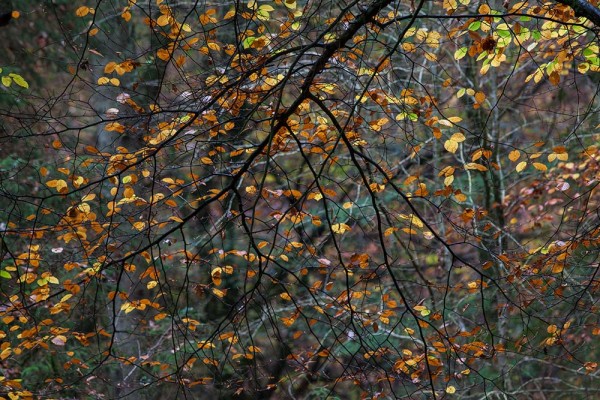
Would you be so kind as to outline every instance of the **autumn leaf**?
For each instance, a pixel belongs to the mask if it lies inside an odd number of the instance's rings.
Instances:
[[[85,6],[80,6],[75,12],[76,16],[80,17],[84,17],[94,10],[90,8]]]
[[[52,343],[58,346],[63,346],[66,344],[67,340],[67,338],[63,335],[58,335],[51,339],[51,341]]]
[[[348,225],[344,223],[339,223],[337,224],[333,224],[331,227],[332,231],[335,233],[342,234],[346,232],[351,230],[351,227]]]
[[[58,180],[51,180],[47,182],[46,183],[47,186],[51,188],[55,188],[57,192],[62,193],[67,191],[67,184],[65,180],[60,179]]]
[[[510,161],[515,162],[519,159],[521,154],[519,150],[515,149],[510,152],[508,156]]]
[[[466,138],[465,137],[462,133],[458,132],[453,134],[450,139],[446,140],[444,144],[445,149],[452,153],[455,153],[458,148],[459,143],[463,142]]]
[[[483,172],[487,171],[489,169],[483,165],[476,163],[469,163],[465,164],[465,169],[470,170],[477,170]]]
[[[0,70],[3,156],[0,160],[0,328],[1,392],[16,400],[66,388],[74,393],[162,395],[217,392],[223,399],[290,391],[314,398],[325,386],[332,396],[395,398],[416,393],[451,398],[467,385],[471,394],[486,393],[487,377],[502,376],[502,365],[518,365],[522,371],[536,371],[538,359],[553,359],[552,385],[521,386],[545,399],[562,392],[583,398],[588,385],[568,385],[596,376],[598,346],[593,262],[598,240],[600,126],[585,114],[597,110],[597,96],[580,74],[600,73],[599,18],[585,6],[575,11],[560,2],[445,0],[424,5],[370,0],[342,4],[291,0],[248,0],[197,7],[195,2],[107,0],[58,6],[61,21],[44,17],[44,2],[29,2],[19,21],[2,22],[8,38],[0,43],[9,61]],[[494,392],[499,395],[515,393],[515,382],[495,379]],[[46,374],[44,358],[59,362]],[[127,379],[115,380],[112,371],[124,371]],[[26,50],[15,55],[13,47],[26,43]],[[572,357],[556,357],[564,349],[572,350]]]
[[[15,73],[10,73],[9,76],[16,84],[24,88],[29,88],[29,85],[22,76]]]

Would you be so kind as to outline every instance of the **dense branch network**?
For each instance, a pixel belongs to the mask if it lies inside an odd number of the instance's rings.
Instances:
[[[0,159],[0,366],[7,373],[0,386],[13,397],[79,397],[83,392],[99,398],[344,398],[473,398],[537,394],[546,380],[564,392],[597,387],[598,347],[597,273],[600,238],[597,131],[598,9],[586,1],[520,2],[421,1],[408,4],[392,0],[195,2],[102,0],[94,4],[52,5],[59,19],[35,40],[44,45],[1,69],[0,111],[4,117],[0,143],[11,155]],[[35,2],[24,2],[23,17],[42,12]],[[47,69],[42,60],[58,60]]]

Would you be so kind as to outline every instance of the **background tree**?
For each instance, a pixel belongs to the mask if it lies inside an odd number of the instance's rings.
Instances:
[[[599,328],[596,302],[599,236],[597,179],[599,158],[597,129],[598,9],[588,2],[444,2],[252,0],[243,2],[107,0],[95,2],[23,2],[8,26],[20,47],[7,40],[9,59],[2,67],[2,147],[6,152],[0,161],[0,258],[0,361],[4,374],[0,384],[9,397],[172,398],[180,397],[243,398],[548,398],[596,396]]]

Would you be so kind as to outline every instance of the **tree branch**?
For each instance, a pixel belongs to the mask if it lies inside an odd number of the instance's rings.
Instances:
[[[570,7],[575,11],[575,15],[579,17],[585,17],[598,27],[600,27],[600,9],[587,2],[586,0],[557,0],[557,2],[566,5]]]

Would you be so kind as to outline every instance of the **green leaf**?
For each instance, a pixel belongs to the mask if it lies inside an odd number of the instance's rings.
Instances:
[[[462,47],[455,51],[454,56],[455,60],[459,60],[463,58],[467,53],[468,52],[468,48],[466,47]]]
[[[12,82],[12,79],[8,76],[3,76],[1,79],[3,85],[7,87],[11,87],[10,86]]]
[[[478,30],[481,26],[481,22],[479,21],[474,21],[469,25],[468,30],[473,31],[474,31]]]
[[[7,279],[11,279],[12,278],[9,272],[8,272],[4,270],[0,270],[0,277]]]
[[[250,48],[252,44],[256,39],[256,37],[252,36],[248,37],[242,42],[242,44],[243,48],[246,49]]]
[[[511,37],[511,33],[509,30],[505,30],[499,29],[495,31],[500,38],[507,38]]]

